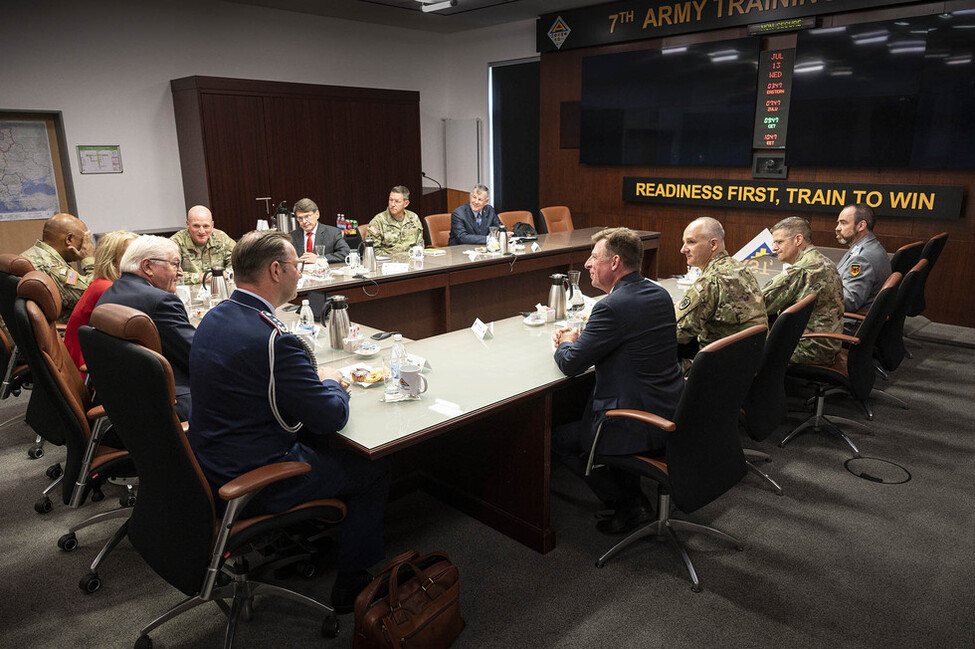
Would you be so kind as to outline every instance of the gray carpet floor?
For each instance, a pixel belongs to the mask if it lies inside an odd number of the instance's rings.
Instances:
[[[705,591],[694,594],[681,564],[668,545],[650,541],[634,545],[597,570],[593,560],[613,543],[594,529],[595,500],[579,480],[554,464],[552,518],[557,532],[556,550],[539,555],[419,491],[389,503],[386,519],[387,555],[411,548],[446,550],[460,569],[465,628],[455,648],[526,647],[854,647],[858,648],[975,647],[975,500],[974,351],[927,342],[887,381],[877,386],[910,403],[909,411],[875,398],[872,435],[850,431],[864,455],[893,461],[910,471],[911,481],[896,485],[880,484],[851,475],[843,466],[851,453],[836,440],[807,433],[780,450],[775,444],[803,417],[793,416],[760,448],[772,454],[773,463],[765,466],[785,487],[781,498],[751,475],[718,500],[690,516],[739,537],[746,547],[742,553],[709,539],[691,537],[687,544]],[[115,505],[114,491],[103,501],[72,510],[57,502],[53,513],[38,515],[32,506],[47,482],[43,469],[63,457],[63,450],[51,446],[41,461],[25,457],[33,436],[22,421],[0,428],[0,573],[6,586],[0,605],[0,648],[131,647],[141,625],[183,597],[154,574],[125,541],[100,570],[104,585],[97,594],[83,595],[76,584],[117,521],[79,532],[80,547],[72,553],[59,552],[55,542],[71,523]],[[320,619],[297,604],[258,598],[253,621],[240,625],[236,647],[351,647],[352,616],[344,618],[338,639],[325,642],[318,633]],[[224,616],[209,604],[161,627],[152,635],[157,648],[222,646]],[[327,569],[311,579],[291,578],[282,583],[312,596],[327,598],[333,575]],[[0,403],[0,421],[23,414],[27,394]],[[857,405],[838,397],[826,411],[864,421]]]

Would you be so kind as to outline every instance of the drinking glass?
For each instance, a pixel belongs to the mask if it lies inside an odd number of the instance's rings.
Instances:
[[[315,274],[320,277],[329,277],[329,265],[326,257],[327,251],[327,246],[323,245],[315,245],[315,254],[317,255],[316,264],[316,269]]]

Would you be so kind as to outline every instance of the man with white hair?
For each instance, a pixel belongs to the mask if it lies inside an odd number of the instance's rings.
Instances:
[[[176,281],[183,274],[179,249],[176,243],[163,237],[143,235],[131,242],[120,263],[121,276],[105,292],[97,304],[120,304],[137,309],[145,313],[153,320],[159,333],[162,353],[172,366],[176,387],[177,413],[183,421],[188,421],[191,403],[189,381],[189,353],[195,330],[180,299],[175,294]]]

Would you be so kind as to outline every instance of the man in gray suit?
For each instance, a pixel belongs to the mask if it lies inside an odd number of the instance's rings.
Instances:
[[[844,307],[846,312],[864,312],[868,310],[885,282],[891,273],[890,261],[887,253],[874,234],[875,215],[870,207],[862,203],[844,207],[838,215],[835,232],[838,242],[851,247],[838,263],[837,268],[842,280],[844,297]],[[849,322],[844,329],[850,329]]]
[[[350,251],[349,245],[344,239],[341,232],[335,227],[319,223],[319,207],[310,199],[304,198],[295,203],[293,210],[301,230],[295,229],[291,234],[292,241],[301,261],[314,263],[317,259],[314,246],[325,245],[325,258],[330,263],[344,263],[346,257]]]

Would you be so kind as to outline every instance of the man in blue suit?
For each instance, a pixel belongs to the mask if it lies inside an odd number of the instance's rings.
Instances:
[[[367,568],[384,558],[382,524],[390,477],[388,464],[328,446],[328,437],[345,426],[349,413],[348,385],[335,369],[318,369],[297,339],[275,316],[275,308],[295,298],[301,263],[288,236],[276,231],[246,233],[234,249],[233,258],[237,288],[230,298],[213,308],[201,321],[191,352],[191,384],[196,400],[190,421],[189,440],[205,475],[215,488],[250,470],[273,462],[298,461],[310,463],[311,472],[264,488],[245,508],[248,515],[279,512],[308,500],[333,497],[343,499],[348,510],[342,529],[337,578],[332,590],[332,603],[338,613],[351,613],[355,597],[370,580]]]
[[[489,189],[484,185],[478,184],[471,190],[469,203],[456,208],[451,214],[451,228],[448,245],[485,245],[490,227],[504,227],[492,206],[488,204],[489,196]]]
[[[176,411],[181,420],[187,421],[190,415],[191,405],[189,370],[189,356],[195,330],[190,322],[185,308],[175,292],[178,279],[183,274],[179,249],[176,243],[163,237],[144,235],[131,242],[120,262],[121,275],[99,298],[98,304],[120,304],[137,309],[145,313],[153,320],[159,333],[162,354],[169,362],[173,369],[176,393]]]
[[[665,289],[638,274],[644,252],[642,242],[636,233],[626,228],[604,229],[592,237],[595,244],[585,267],[589,270],[593,286],[609,294],[594,305],[587,325],[581,334],[573,329],[563,329],[556,333],[555,362],[565,375],[578,375],[595,365],[595,388],[582,420],[553,430],[552,447],[577,472],[582,473],[598,427],[606,412],[613,409],[634,409],[647,411],[669,419],[674,414],[684,383],[677,359],[676,320],[671,298]],[[649,502],[641,492],[639,477],[630,473],[602,468],[593,471],[587,479],[589,485],[601,500],[615,510],[613,516],[597,523],[598,529],[608,535],[629,532],[649,516]],[[631,419],[611,419],[603,426],[597,452],[606,455],[624,455],[661,452],[665,449],[666,432]]]

